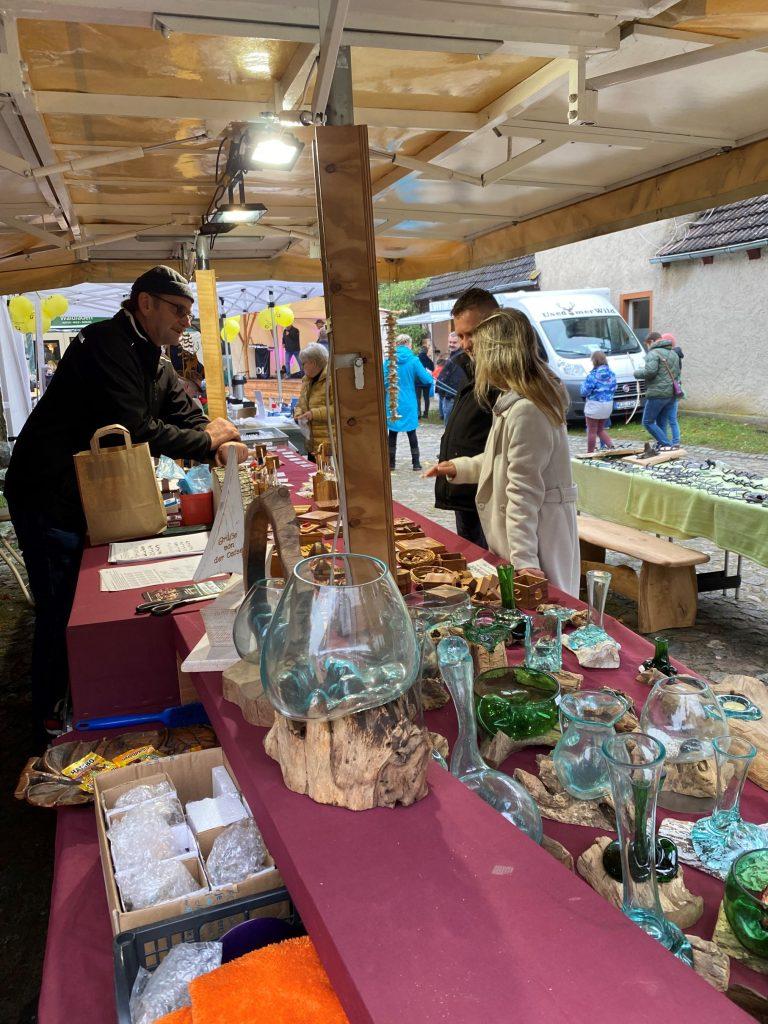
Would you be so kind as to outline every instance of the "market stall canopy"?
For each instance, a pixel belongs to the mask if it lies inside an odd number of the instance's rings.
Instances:
[[[763,103],[768,75],[768,10],[748,0],[579,0],[458,0],[394,0],[384,7],[372,0],[327,0],[322,47],[317,6],[302,0],[289,8],[272,0],[232,0],[221,18],[192,0],[174,0],[159,14],[148,0],[105,0],[99,5],[61,0],[6,0],[0,35],[0,214],[0,293],[96,282],[129,282],[151,262],[191,259],[201,217],[212,202],[219,164],[233,135],[266,113],[291,122],[290,133],[306,145],[292,170],[251,170],[245,179],[246,201],[267,206],[262,220],[218,237],[211,258],[220,280],[319,280],[315,196],[310,143],[314,128],[298,125],[298,111],[323,110],[338,43],[351,46],[355,120],[369,126],[379,278],[384,281],[464,270],[667,216],[699,210],[768,191],[768,142]]]

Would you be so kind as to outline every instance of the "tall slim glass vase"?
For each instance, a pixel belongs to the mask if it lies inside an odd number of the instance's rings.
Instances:
[[[616,813],[618,838],[621,854],[623,889],[622,910],[629,918],[686,964],[693,967],[693,956],[690,944],[680,929],[664,917],[658,894],[655,861],[656,837],[656,806],[665,752],[663,745],[648,734],[632,733],[613,736],[603,741],[603,752],[607,763]]]

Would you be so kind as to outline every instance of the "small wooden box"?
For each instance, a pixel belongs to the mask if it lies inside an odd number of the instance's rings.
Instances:
[[[440,564],[444,567],[456,571],[466,570],[467,566],[467,562],[465,556],[460,553],[454,553],[444,552],[439,556]]]
[[[548,580],[541,579],[524,572],[515,575],[514,590],[515,603],[521,608],[534,609],[540,604],[548,601]]]
[[[316,502],[322,502],[338,500],[338,486],[336,480],[328,477],[322,471],[318,471],[312,478],[313,495]]]
[[[411,575],[409,569],[399,568],[396,571],[396,584],[401,594],[405,596],[411,592]]]
[[[418,549],[430,549],[440,554],[446,550],[445,545],[428,537],[396,540],[395,544],[396,550],[403,551]]]

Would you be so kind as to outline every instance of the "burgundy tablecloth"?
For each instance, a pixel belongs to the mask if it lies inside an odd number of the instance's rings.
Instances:
[[[515,1016],[527,1022],[580,1021],[646,1021],[661,1014],[667,1019],[723,1022],[748,1019],[640,932],[578,879],[569,874],[436,765],[430,768],[430,795],[412,808],[358,813],[318,805],[284,788],[277,765],[266,757],[260,744],[264,732],[244,723],[238,708],[222,700],[219,675],[202,673],[194,678],[242,787],[353,1023],[451,1022],[473,1024]],[[51,916],[39,1014],[40,1024],[67,1024],[82,1019],[107,1022],[113,1019],[111,937],[92,812],[76,808],[59,811]],[[585,686],[618,686],[641,703],[647,692],[633,681],[637,666],[648,654],[651,645],[612,619],[607,628],[623,644],[619,670],[586,673]],[[705,899],[705,915],[691,932],[710,937],[723,884],[700,872],[686,868],[688,887]],[[198,611],[168,619],[180,655],[190,651],[203,632]],[[597,831],[545,821],[545,831],[578,855],[591,843]],[[472,558],[488,555],[399,505],[395,514],[409,515],[428,528],[429,535]],[[768,795],[748,782],[744,797],[744,814],[754,822],[768,819]],[[734,962],[731,979],[768,995],[768,980]],[[450,707],[429,715],[429,726],[454,739],[456,719]],[[535,749],[511,757],[504,768],[535,767]],[[286,473],[293,484],[305,475],[305,465],[288,463]],[[136,602],[128,595],[119,595],[128,616]],[[565,667],[577,670],[576,659],[566,651]]]

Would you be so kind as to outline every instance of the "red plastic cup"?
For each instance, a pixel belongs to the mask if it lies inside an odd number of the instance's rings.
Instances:
[[[213,522],[214,516],[212,490],[200,493],[180,494],[181,520],[183,526],[208,525]]]

